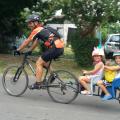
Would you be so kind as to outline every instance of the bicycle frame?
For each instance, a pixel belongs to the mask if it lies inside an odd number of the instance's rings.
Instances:
[[[25,68],[25,65],[28,65],[34,75],[35,75],[35,71],[34,67],[30,64],[29,60],[34,63],[36,62],[36,61],[28,57],[29,56],[23,53],[24,56],[23,59],[21,66],[18,68],[23,69]],[[50,66],[52,62],[52,60],[51,60],[48,65],[48,67],[44,67],[46,70],[46,72],[44,76],[43,81],[46,80],[47,75],[49,71]],[[20,77],[21,72],[19,75]],[[17,72],[16,71],[16,73],[17,73]]]

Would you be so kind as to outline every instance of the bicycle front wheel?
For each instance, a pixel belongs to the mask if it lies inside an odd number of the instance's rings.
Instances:
[[[79,86],[78,81],[74,75],[67,71],[63,70],[60,70],[53,72],[49,78],[48,81],[48,88],[47,88],[49,96],[51,97],[53,101],[61,103],[63,103],[67,104],[71,102],[77,97],[78,93]]]
[[[2,83],[5,90],[8,94],[12,96],[17,96],[15,97],[22,95],[26,90],[28,86],[28,76],[25,70],[22,68],[18,66],[11,66],[7,68],[3,74]]]

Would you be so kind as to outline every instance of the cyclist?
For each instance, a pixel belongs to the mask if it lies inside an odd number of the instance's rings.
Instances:
[[[49,61],[58,57],[63,54],[64,50],[64,45],[63,41],[60,36],[58,32],[54,33],[53,33],[48,29],[43,26],[39,21],[40,20],[40,16],[36,14],[32,14],[28,16],[26,20],[28,27],[29,28],[31,29],[31,32],[29,36],[19,47],[15,52],[16,54],[20,54],[20,51],[24,49],[31,41],[32,43],[32,44],[30,48],[29,49],[28,53],[31,53],[36,47],[39,43],[41,40],[46,48],[47,46],[47,50],[44,51],[41,55],[36,62],[36,79],[35,83],[30,86],[29,85],[30,89],[37,89],[39,88],[41,84],[43,84],[42,80],[41,80],[43,72],[43,67],[46,66],[47,66],[48,61]]]

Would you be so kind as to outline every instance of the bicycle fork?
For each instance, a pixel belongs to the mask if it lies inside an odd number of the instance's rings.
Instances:
[[[13,82],[17,82],[17,81],[22,73],[22,71],[23,67],[19,67],[17,70],[13,79]]]

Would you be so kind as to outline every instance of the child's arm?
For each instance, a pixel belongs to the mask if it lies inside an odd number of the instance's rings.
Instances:
[[[86,71],[86,69],[83,73],[87,75],[92,75],[99,71],[103,66],[103,64],[101,63],[96,65],[95,65],[94,69],[90,71]]]
[[[104,68],[110,70],[115,71],[120,70],[120,66],[106,66],[105,64]]]

